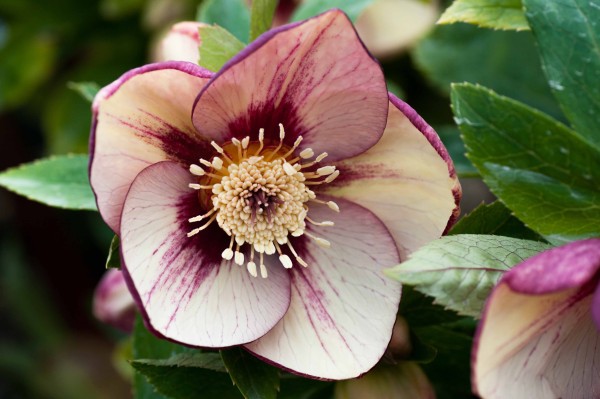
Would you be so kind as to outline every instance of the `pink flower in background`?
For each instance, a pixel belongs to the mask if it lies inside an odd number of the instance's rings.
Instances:
[[[201,39],[199,33],[199,29],[207,24],[187,21],[178,23],[172,26],[170,30],[164,35],[153,49],[152,59],[156,61],[166,61],[171,60],[186,61],[194,63],[198,63],[199,59],[199,47],[201,44]]]
[[[381,68],[365,49],[344,13],[334,10],[311,19],[266,32],[214,74],[188,62],[162,62],[133,70],[102,90],[95,99],[91,146],[90,178],[102,217],[121,239],[122,271],[149,328],[157,335],[191,346],[220,348],[240,344],[259,357],[298,374],[324,379],[346,379],[366,373],[380,358],[388,345],[400,298],[400,284],[385,278],[381,271],[396,264],[421,245],[440,236],[457,217],[460,188],[450,158],[434,131],[404,102],[387,93]]]
[[[95,291],[93,301],[93,313],[95,317],[101,321],[124,331],[128,332],[132,331],[136,313],[136,307],[132,297],[127,287],[125,280],[121,271],[116,269],[109,269],[104,275],[98,284]]]
[[[374,0],[362,11],[356,20],[355,27],[361,39],[372,54],[379,58],[389,57],[409,48],[434,27],[436,21],[440,14],[439,0]],[[294,11],[303,4],[304,0],[279,0],[274,21],[275,26],[282,25],[292,18]]]
[[[504,275],[488,299],[475,339],[472,369],[474,391],[483,398],[600,398],[600,238],[575,242],[543,252],[519,264]]]

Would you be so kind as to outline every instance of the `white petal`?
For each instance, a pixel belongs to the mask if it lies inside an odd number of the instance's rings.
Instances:
[[[311,205],[309,216],[319,219],[330,218],[336,223],[334,228],[313,228],[313,232],[331,241],[331,248],[325,249],[312,240],[304,237],[293,241],[298,253],[308,264],[307,268],[293,266],[292,271],[292,302],[284,318],[267,335],[245,346],[252,352],[269,361],[300,374],[324,379],[342,379],[356,377],[368,371],[381,357],[389,343],[400,297],[400,285],[384,276],[381,270],[398,263],[399,257],[395,244],[388,231],[374,215],[365,209],[348,201],[340,200],[341,213],[332,212],[326,205]]]
[[[196,194],[187,189],[190,173],[180,165],[170,162],[160,162],[145,169],[136,178],[126,199],[121,226],[121,246],[125,269],[137,292],[135,296],[150,326],[158,333],[172,340],[192,346],[221,347],[249,342],[265,334],[283,316],[289,305],[289,278],[282,267],[272,268],[268,279],[254,279],[245,269],[221,258],[222,249],[228,247],[230,239],[216,224],[189,239],[186,234],[192,227],[188,221],[189,217],[200,212]]]

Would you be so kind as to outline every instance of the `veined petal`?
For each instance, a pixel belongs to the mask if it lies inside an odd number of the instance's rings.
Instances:
[[[416,112],[405,103],[390,94],[388,123],[383,136],[377,144],[366,152],[356,157],[334,164],[340,171],[340,177],[324,188],[329,194],[349,199],[369,209],[387,226],[399,247],[402,259],[425,243],[437,238],[452,225],[458,215],[461,190],[452,161],[436,133]]]
[[[155,332],[167,338],[187,345],[207,347],[223,347],[249,342],[262,336],[279,321],[288,308],[290,299],[290,280],[283,267],[271,267],[268,279],[252,278],[244,267],[222,259],[221,252],[228,246],[229,238],[217,225],[188,239],[186,233],[193,228],[187,219],[200,214],[197,192],[187,188],[192,178],[187,170],[174,162],[160,162],[145,169],[136,177],[126,198],[123,213],[121,235],[121,248],[124,265],[134,296],[148,323]]]
[[[127,287],[125,280],[121,271],[116,269],[109,269],[104,275],[98,284],[94,293],[93,304],[93,310],[94,316],[103,322],[111,325],[124,331],[132,331],[136,313],[136,308],[135,303]]]
[[[118,233],[123,201],[131,183],[138,173],[150,164],[164,160],[175,160],[190,164],[208,152],[210,145],[199,136],[191,123],[190,114],[195,97],[211,76],[210,72],[192,64],[183,62],[169,62],[148,65],[128,72],[119,79],[99,92],[94,101],[92,129],[90,143],[90,179],[102,217],[112,230]]]
[[[343,379],[357,377],[372,368],[383,354],[390,340],[401,292],[400,284],[385,277],[381,270],[399,262],[399,256],[393,240],[386,228],[370,211],[348,201],[336,199],[341,209],[340,214],[334,214],[325,206],[311,206],[308,216],[315,220],[332,220],[336,226],[311,229],[311,233],[330,241],[332,247],[324,249],[308,238],[294,242],[299,254],[308,264],[307,269],[296,264],[291,271],[292,281],[292,297],[290,307],[283,319],[265,336],[245,346],[252,352],[268,361],[299,374],[322,379]]]
[[[598,287],[600,264],[600,239],[592,239],[573,243],[547,251],[527,260],[506,273],[488,300],[475,339],[473,350],[473,390],[484,398],[559,398],[600,397],[600,332],[594,322],[590,312],[593,291]]]
[[[184,21],[173,25],[169,31],[161,40],[156,47],[153,59],[156,61],[166,61],[170,60],[181,61],[186,61],[197,64],[199,60],[199,47],[202,42],[199,33],[199,28],[207,25],[199,22]]]
[[[380,138],[386,123],[387,99],[384,77],[380,66],[365,49],[347,17],[340,10],[333,10],[308,20],[276,28],[264,34],[226,64],[200,94],[194,109],[193,120],[198,130],[218,141],[233,136],[240,138],[256,133],[263,127],[267,141],[278,141],[279,123],[285,125],[286,141],[290,146],[300,134],[305,138],[299,149],[310,147],[317,153],[325,151],[329,154],[328,160],[342,159],[359,154],[374,145]]]

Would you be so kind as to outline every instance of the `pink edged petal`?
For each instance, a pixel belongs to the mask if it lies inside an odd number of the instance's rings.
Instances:
[[[332,183],[323,188],[332,195],[346,198],[369,209],[387,226],[399,247],[402,259],[406,259],[409,254],[426,243],[437,238],[452,226],[460,211],[459,206],[461,190],[452,161],[436,133],[416,112],[405,103],[390,94],[388,123],[382,138],[376,145],[361,155],[334,164],[340,171],[340,176]]]
[[[298,374],[321,379],[343,379],[357,377],[372,368],[382,356],[389,342],[396,317],[401,290],[400,284],[385,277],[382,270],[399,262],[399,256],[393,240],[386,228],[374,215],[364,208],[345,200],[337,201],[342,211],[336,214],[324,206],[311,206],[308,216],[315,220],[332,220],[336,226],[310,229],[310,233],[330,241],[332,247],[325,249],[309,238],[295,240],[294,244],[299,254],[309,265],[306,269],[296,263],[292,270],[292,297],[290,307],[284,318],[267,335],[245,346],[258,356]]]
[[[103,322],[111,325],[126,332],[132,331],[136,313],[136,308],[135,303],[128,289],[122,271],[115,269],[110,269],[104,275],[98,284],[94,293],[93,302],[93,313],[96,318]]]
[[[581,289],[573,288],[551,294],[530,296],[513,291],[507,282],[501,282],[489,299],[475,339],[473,350],[473,386],[474,392],[487,399],[522,398],[600,398],[600,333],[590,317],[591,295],[591,285]]]
[[[223,347],[249,342],[262,336],[280,320],[288,308],[290,300],[290,280],[285,270],[279,266],[271,268],[268,279],[252,278],[244,267],[223,260],[220,254],[229,244],[229,238],[216,224],[189,239],[185,233],[198,226],[188,223],[188,219],[202,213],[198,205],[197,192],[187,188],[193,178],[186,169],[173,162],[161,162],[146,168],[135,179],[125,201],[121,226],[121,249],[129,285],[148,324],[154,332],[171,340],[192,346],[211,347]]]
[[[543,252],[521,263],[518,268],[514,268],[507,272],[504,279],[514,291],[529,294],[542,294],[551,293],[574,287],[581,287],[600,273],[600,238],[594,238],[575,242]]]
[[[207,25],[203,23],[186,21],[173,25],[169,31],[160,41],[156,47],[153,59],[156,61],[166,61],[170,60],[181,61],[185,61],[193,63],[198,63],[199,59],[199,47],[201,44],[201,39],[199,33],[199,28]]]
[[[331,160],[343,159],[363,152],[378,141],[385,127],[387,111],[387,96],[383,74],[380,66],[365,49],[347,17],[340,10],[332,10],[308,20],[280,27],[267,32],[227,63],[200,94],[194,109],[193,120],[197,129],[217,141],[233,136],[240,138],[250,134],[255,138],[260,128],[264,128],[266,141],[279,141],[279,123],[283,124],[286,131],[286,143],[291,146],[300,134],[305,138],[299,149],[310,147],[317,153],[327,151]]]
[[[169,62],[148,65],[131,71],[100,91],[94,100],[92,129],[90,141],[90,179],[102,217],[113,231],[118,232],[123,201],[131,183],[138,173],[150,164],[164,160],[174,160],[189,164],[209,151],[210,144],[198,135],[191,122],[190,115],[195,97],[211,76],[210,72],[192,64],[183,62]]]

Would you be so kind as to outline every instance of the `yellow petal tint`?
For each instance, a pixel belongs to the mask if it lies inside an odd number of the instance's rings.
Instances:
[[[340,170],[340,178],[324,189],[333,196],[346,198],[371,210],[389,229],[399,248],[402,259],[427,242],[439,238],[446,228],[451,219],[451,223],[458,212],[458,201],[460,197],[460,186],[450,159],[434,131],[421,119],[416,117],[412,108],[394,98],[390,104],[388,122],[382,138],[377,144],[359,156],[333,164]],[[394,102],[405,109],[400,109]]]

